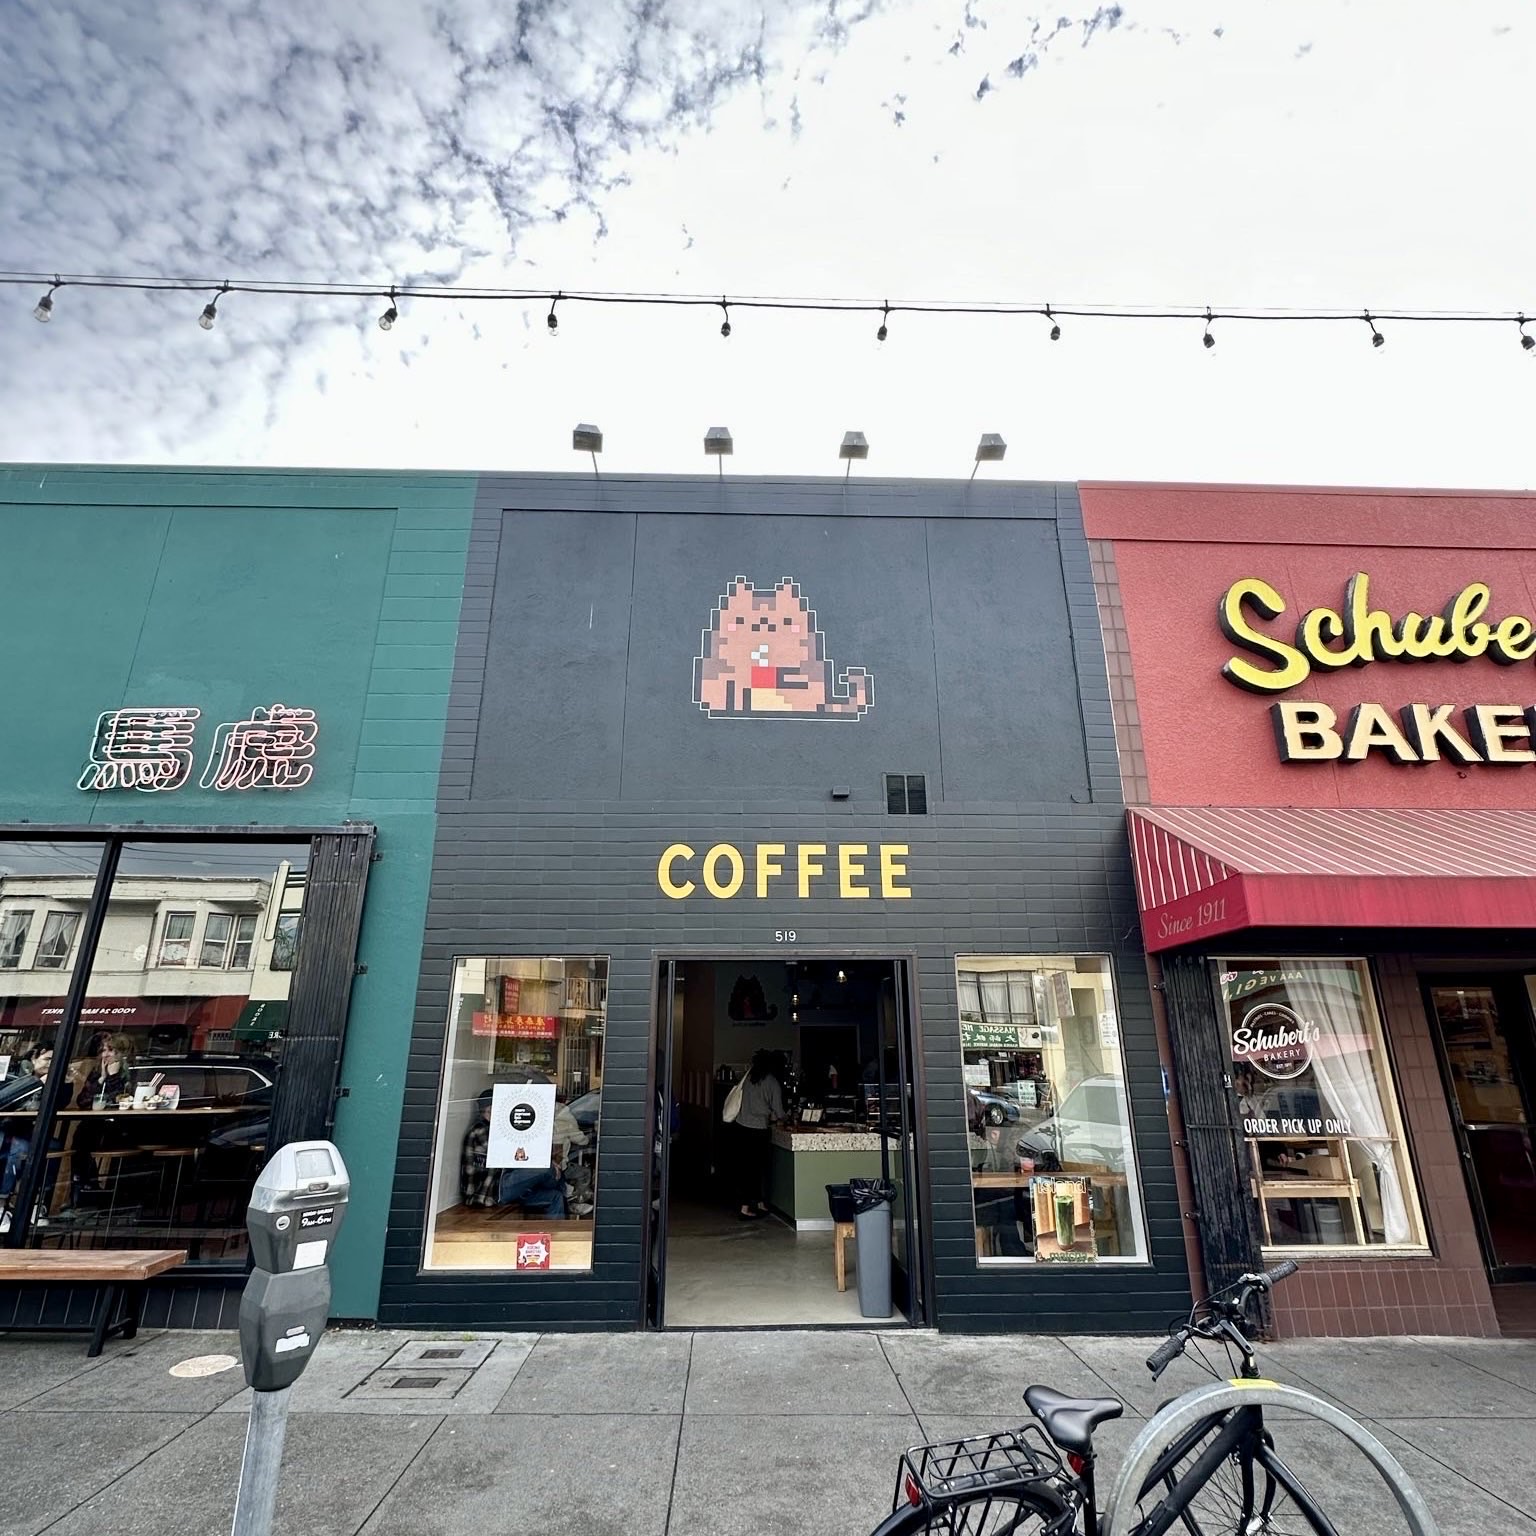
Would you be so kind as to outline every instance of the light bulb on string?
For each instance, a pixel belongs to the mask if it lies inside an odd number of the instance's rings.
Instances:
[[[56,277],[53,283],[45,294],[39,299],[32,312],[33,318],[40,323],[50,323],[54,305],[53,294],[59,287],[63,286],[62,282]]]
[[[729,338],[732,332],[728,302],[723,298],[720,302],[725,317],[720,328],[720,335],[724,338]]]
[[[884,342],[888,336],[888,317],[891,309],[888,304],[883,304],[881,323],[876,334],[877,342]]]
[[[1052,342],[1061,340],[1061,327],[1054,317],[1050,306],[1046,305],[1043,312],[1045,318],[1051,321],[1051,328],[1049,332],[1049,338]]]
[[[217,299],[229,291],[229,285],[227,281],[221,287],[219,291],[204,307],[199,316],[198,323],[202,329],[209,332],[213,329],[217,319]]]
[[[1532,337],[1526,330],[1527,320],[1522,312],[1518,317],[1518,325],[1520,337],[1520,344],[1523,350],[1530,352],[1536,348],[1536,337]]]
[[[1216,343],[1215,338],[1210,329],[1211,324],[1214,318],[1211,309],[1207,306],[1206,315],[1206,325],[1203,337],[1203,346],[1207,349],[1213,349]]]
[[[556,306],[562,294],[557,294],[551,298],[551,307],[546,322],[548,332],[551,337],[555,337],[558,333],[559,322],[556,312]]]
[[[398,319],[399,315],[396,299],[396,289],[392,287],[389,292],[389,301],[388,306],[378,319],[378,325],[381,330],[390,331]]]
[[[1377,329],[1372,317],[1369,312],[1364,312],[1362,317],[1372,331],[1372,348],[1381,348],[1385,343],[1385,336]]]

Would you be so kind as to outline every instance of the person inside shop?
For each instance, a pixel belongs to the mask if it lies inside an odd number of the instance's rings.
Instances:
[[[461,1153],[461,1199],[465,1205],[486,1208],[516,1203],[526,1212],[563,1220],[567,1213],[570,1190],[565,1174],[571,1147],[585,1145],[588,1139],[566,1104],[556,1104],[549,1169],[490,1169],[487,1164],[493,1092],[489,1087],[477,1097],[478,1115],[467,1132]],[[518,1081],[549,1081],[525,1071]]]
[[[755,1052],[743,1086],[740,1108],[734,1126],[739,1217],[744,1220],[755,1220],[768,1213],[766,1201],[772,1153],[771,1129],[774,1123],[783,1121],[786,1115],[781,1079],[784,1070],[779,1053],[763,1049]]]
[[[72,1106],[78,1110],[118,1110],[120,1099],[131,1099],[131,1083],[135,1049],[133,1039],[125,1034],[97,1036],[97,1054],[76,1064],[78,1087]],[[71,1161],[72,1188],[75,1194],[99,1189],[99,1173],[95,1156],[109,1146],[126,1144],[122,1134],[112,1122],[88,1120],[80,1124],[73,1139]]]
[[[29,1153],[31,1145],[30,1138],[15,1127],[13,1121],[8,1131],[0,1125],[0,1233],[10,1229],[12,1195],[20,1176],[20,1170]],[[46,1046],[37,1047],[30,1059],[30,1077],[41,1083],[45,1083],[52,1065],[54,1054],[52,1047]]]

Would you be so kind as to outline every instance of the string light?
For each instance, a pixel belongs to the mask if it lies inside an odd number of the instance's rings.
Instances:
[[[731,308],[814,313],[865,313],[878,315],[877,341],[887,338],[889,316],[898,311],[936,316],[1040,317],[1048,321],[1050,340],[1060,340],[1062,318],[1129,321],[1203,320],[1214,345],[1211,323],[1216,317],[1209,306],[1084,303],[1062,306],[1046,303],[908,301],[796,297],[767,297],[589,290],[573,292],[504,287],[454,287],[427,284],[390,287],[390,309],[398,320],[398,299],[465,303],[550,301],[546,324],[551,335],[558,333],[557,305],[561,302],[620,306],[721,307],[728,325]],[[304,298],[377,298],[379,284],[262,280],[213,282],[204,277],[156,277],[0,271],[0,287],[43,285],[47,290],[32,311],[40,321],[51,314],[53,293],[62,286],[148,292],[216,291],[198,318],[210,330],[217,319],[217,303],[227,293]],[[1258,306],[1225,308],[1222,322],[1368,324],[1375,348],[1386,342],[1376,323],[1519,324],[1522,343],[1536,339],[1526,333],[1524,312],[1461,310],[1456,311],[1319,309],[1305,310]]]
[[[219,291],[204,307],[199,317],[198,324],[206,331],[211,331],[214,327],[217,317],[217,299],[230,290],[230,284],[226,281],[221,287]]]
[[[729,338],[732,331],[729,308],[727,301],[723,297],[720,302],[725,317],[720,328],[720,333],[723,338]]]
[[[51,322],[54,303],[52,294],[64,284],[56,277],[53,283],[45,294],[39,299],[32,312],[34,319],[42,324]]]
[[[1203,346],[1207,349],[1212,349],[1216,344],[1215,338],[1211,331],[1210,327],[1214,317],[1211,310],[1208,306],[1205,315],[1206,324],[1203,336]]]
[[[1536,338],[1526,332],[1525,327],[1528,322],[1523,313],[1518,316],[1518,323],[1520,335],[1520,345],[1525,351],[1529,352],[1536,348]]]
[[[392,329],[399,316],[396,300],[396,290],[392,286],[389,293],[389,304],[385,311],[380,315],[377,323],[380,329],[387,332]]]

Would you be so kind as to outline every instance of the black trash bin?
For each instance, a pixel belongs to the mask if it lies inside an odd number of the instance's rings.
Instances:
[[[896,1192],[894,1184],[887,1180],[871,1179],[851,1179],[848,1184],[854,1215],[857,1261],[856,1280],[861,1317],[888,1318],[892,1313],[892,1206]]]

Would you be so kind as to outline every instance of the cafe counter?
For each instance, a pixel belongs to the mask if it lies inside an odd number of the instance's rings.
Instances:
[[[782,1215],[792,1220],[797,1230],[828,1230],[832,1227],[826,1185],[847,1183],[850,1178],[879,1178],[881,1170],[880,1137],[876,1132],[851,1128],[779,1127],[772,1131],[771,1203]],[[894,1138],[890,1146],[893,1167],[899,1164],[899,1148]]]

